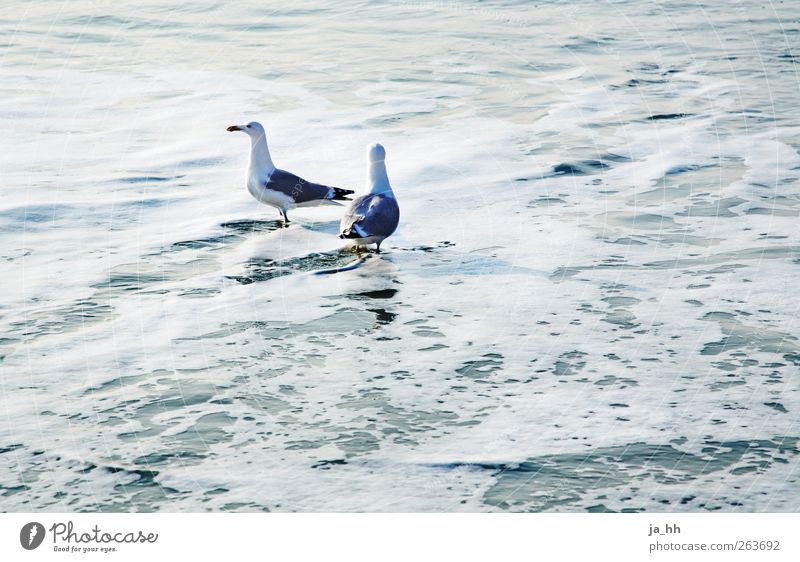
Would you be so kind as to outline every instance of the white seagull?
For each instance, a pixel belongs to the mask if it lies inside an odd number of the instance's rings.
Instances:
[[[247,177],[247,188],[253,197],[263,203],[277,208],[281,213],[285,223],[289,222],[287,211],[291,208],[314,205],[333,200],[349,200],[346,196],[354,193],[354,191],[312,183],[286,171],[276,168],[271,159],[263,126],[257,122],[251,122],[245,125],[232,125],[227,128],[228,132],[239,131],[245,132],[250,138],[251,146],[250,159]]]
[[[353,200],[341,221],[339,238],[351,240],[358,246],[365,246],[372,243],[376,243],[376,252],[380,253],[380,244],[395,231],[399,222],[399,207],[388,178],[385,163],[385,148],[379,144],[372,144],[367,147],[367,162],[368,172],[366,188],[368,193]]]

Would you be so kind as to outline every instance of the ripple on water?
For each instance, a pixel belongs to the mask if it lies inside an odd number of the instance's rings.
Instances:
[[[793,281],[800,259],[794,218],[800,215],[800,160],[792,134],[797,129],[795,55],[774,43],[783,22],[797,16],[787,1],[759,20],[725,17],[725,6],[708,7],[721,42],[708,37],[708,25],[679,2],[654,11],[643,2],[620,3],[626,18],[592,18],[593,32],[580,34],[562,24],[567,6],[540,2],[536,26],[521,25],[516,7],[497,2],[490,18],[471,10],[434,10],[417,19],[402,2],[364,13],[350,24],[371,43],[339,41],[337,26],[316,26],[314,35],[298,33],[323,12],[333,17],[350,8],[304,6],[242,30],[251,9],[222,3],[175,8],[154,0],[142,14],[121,5],[116,16],[50,18],[50,11],[30,9],[11,43],[2,94],[15,102],[0,117],[11,123],[0,159],[4,175],[0,228],[4,290],[0,303],[5,426],[0,426],[0,496],[7,511],[394,510],[634,511],[645,510],[797,510],[797,437],[788,436],[799,405],[793,382],[800,359]],[[296,223],[246,218],[278,216],[250,198],[238,179],[247,147],[224,133],[229,108],[267,109],[277,153],[344,188],[360,182],[364,136],[384,137],[398,150],[390,165],[405,217],[386,254],[359,261],[355,254],[335,251],[341,208],[298,209]],[[264,32],[280,32],[270,68],[244,78],[236,62],[248,58]],[[201,71],[187,71],[175,63],[213,42],[229,53]],[[691,50],[653,23],[665,10],[690,40]],[[414,466],[417,458],[506,460]],[[295,61],[326,50],[336,55],[305,67]],[[93,52],[99,44],[109,64],[98,70]],[[389,40],[373,31],[394,22]],[[220,21],[195,34],[209,17]],[[308,134],[292,143],[297,125]]]
[[[735,511],[753,509],[758,493],[740,494],[736,487],[737,478],[765,471],[774,465],[798,460],[798,437],[775,437],[768,440],[744,441],[706,441],[701,453],[688,453],[672,445],[632,443],[623,446],[599,448],[588,453],[570,453],[534,457],[518,464],[483,464],[450,465],[449,469],[461,467],[471,470],[487,470],[494,473],[495,482],[485,494],[485,503],[505,510],[524,511],[572,510],[577,509],[592,511],[601,506],[613,511],[682,510],[690,501],[689,496],[697,500],[688,509]],[[707,482],[726,482],[724,489],[717,484],[709,490]],[[739,485],[745,488],[750,480],[743,479]]]

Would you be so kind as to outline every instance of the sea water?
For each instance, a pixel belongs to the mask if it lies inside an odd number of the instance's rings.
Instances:
[[[428,2],[179,3],[149,0],[138,2],[13,2],[0,15],[0,508],[4,511],[794,511],[798,509],[800,238],[800,114],[798,110],[800,27],[796,2]],[[337,237],[340,205],[294,210],[285,229],[275,209],[258,204],[244,188],[249,139],[225,128],[252,120],[264,123],[275,163],[310,180],[361,191],[366,173],[364,145],[381,141],[402,217],[398,232],[359,265]]]

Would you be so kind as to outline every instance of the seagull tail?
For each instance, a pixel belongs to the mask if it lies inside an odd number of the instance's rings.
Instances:
[[[340,239],[356,239],[365,237],[366,233],[361,230],[355,222],[342,231],[339,236]]]
[[[329,199],[338,200],[351,200],[346,196],[354,194],[354,191],[335,187],[331,187],[331,194]]]

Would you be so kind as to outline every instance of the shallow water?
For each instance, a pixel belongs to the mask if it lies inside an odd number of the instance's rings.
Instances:
[[[116,3],[21,4],[2,14],[0,196],[0,413],[0,508],[5,511],[291,511],[795,511],[800,508],[797,276],[800,259],[800,115],[797,110],[799,25],[793,3],[550,3],[498,2],[302,3],[292,8],[236,7],[210,2],[178,7],[152,0],[121,9]],[[380,254],[360,261],[335,238],[341,206],[295,210],[290,228],[282,228],[277,211],[254,202],[243,186],[248,140],[224,128],[254,118],[266,124],[275,163],[315,181],[361,190],[365,143],[379,141],[387,147],[389,173],[401,206],[401,226]]]

